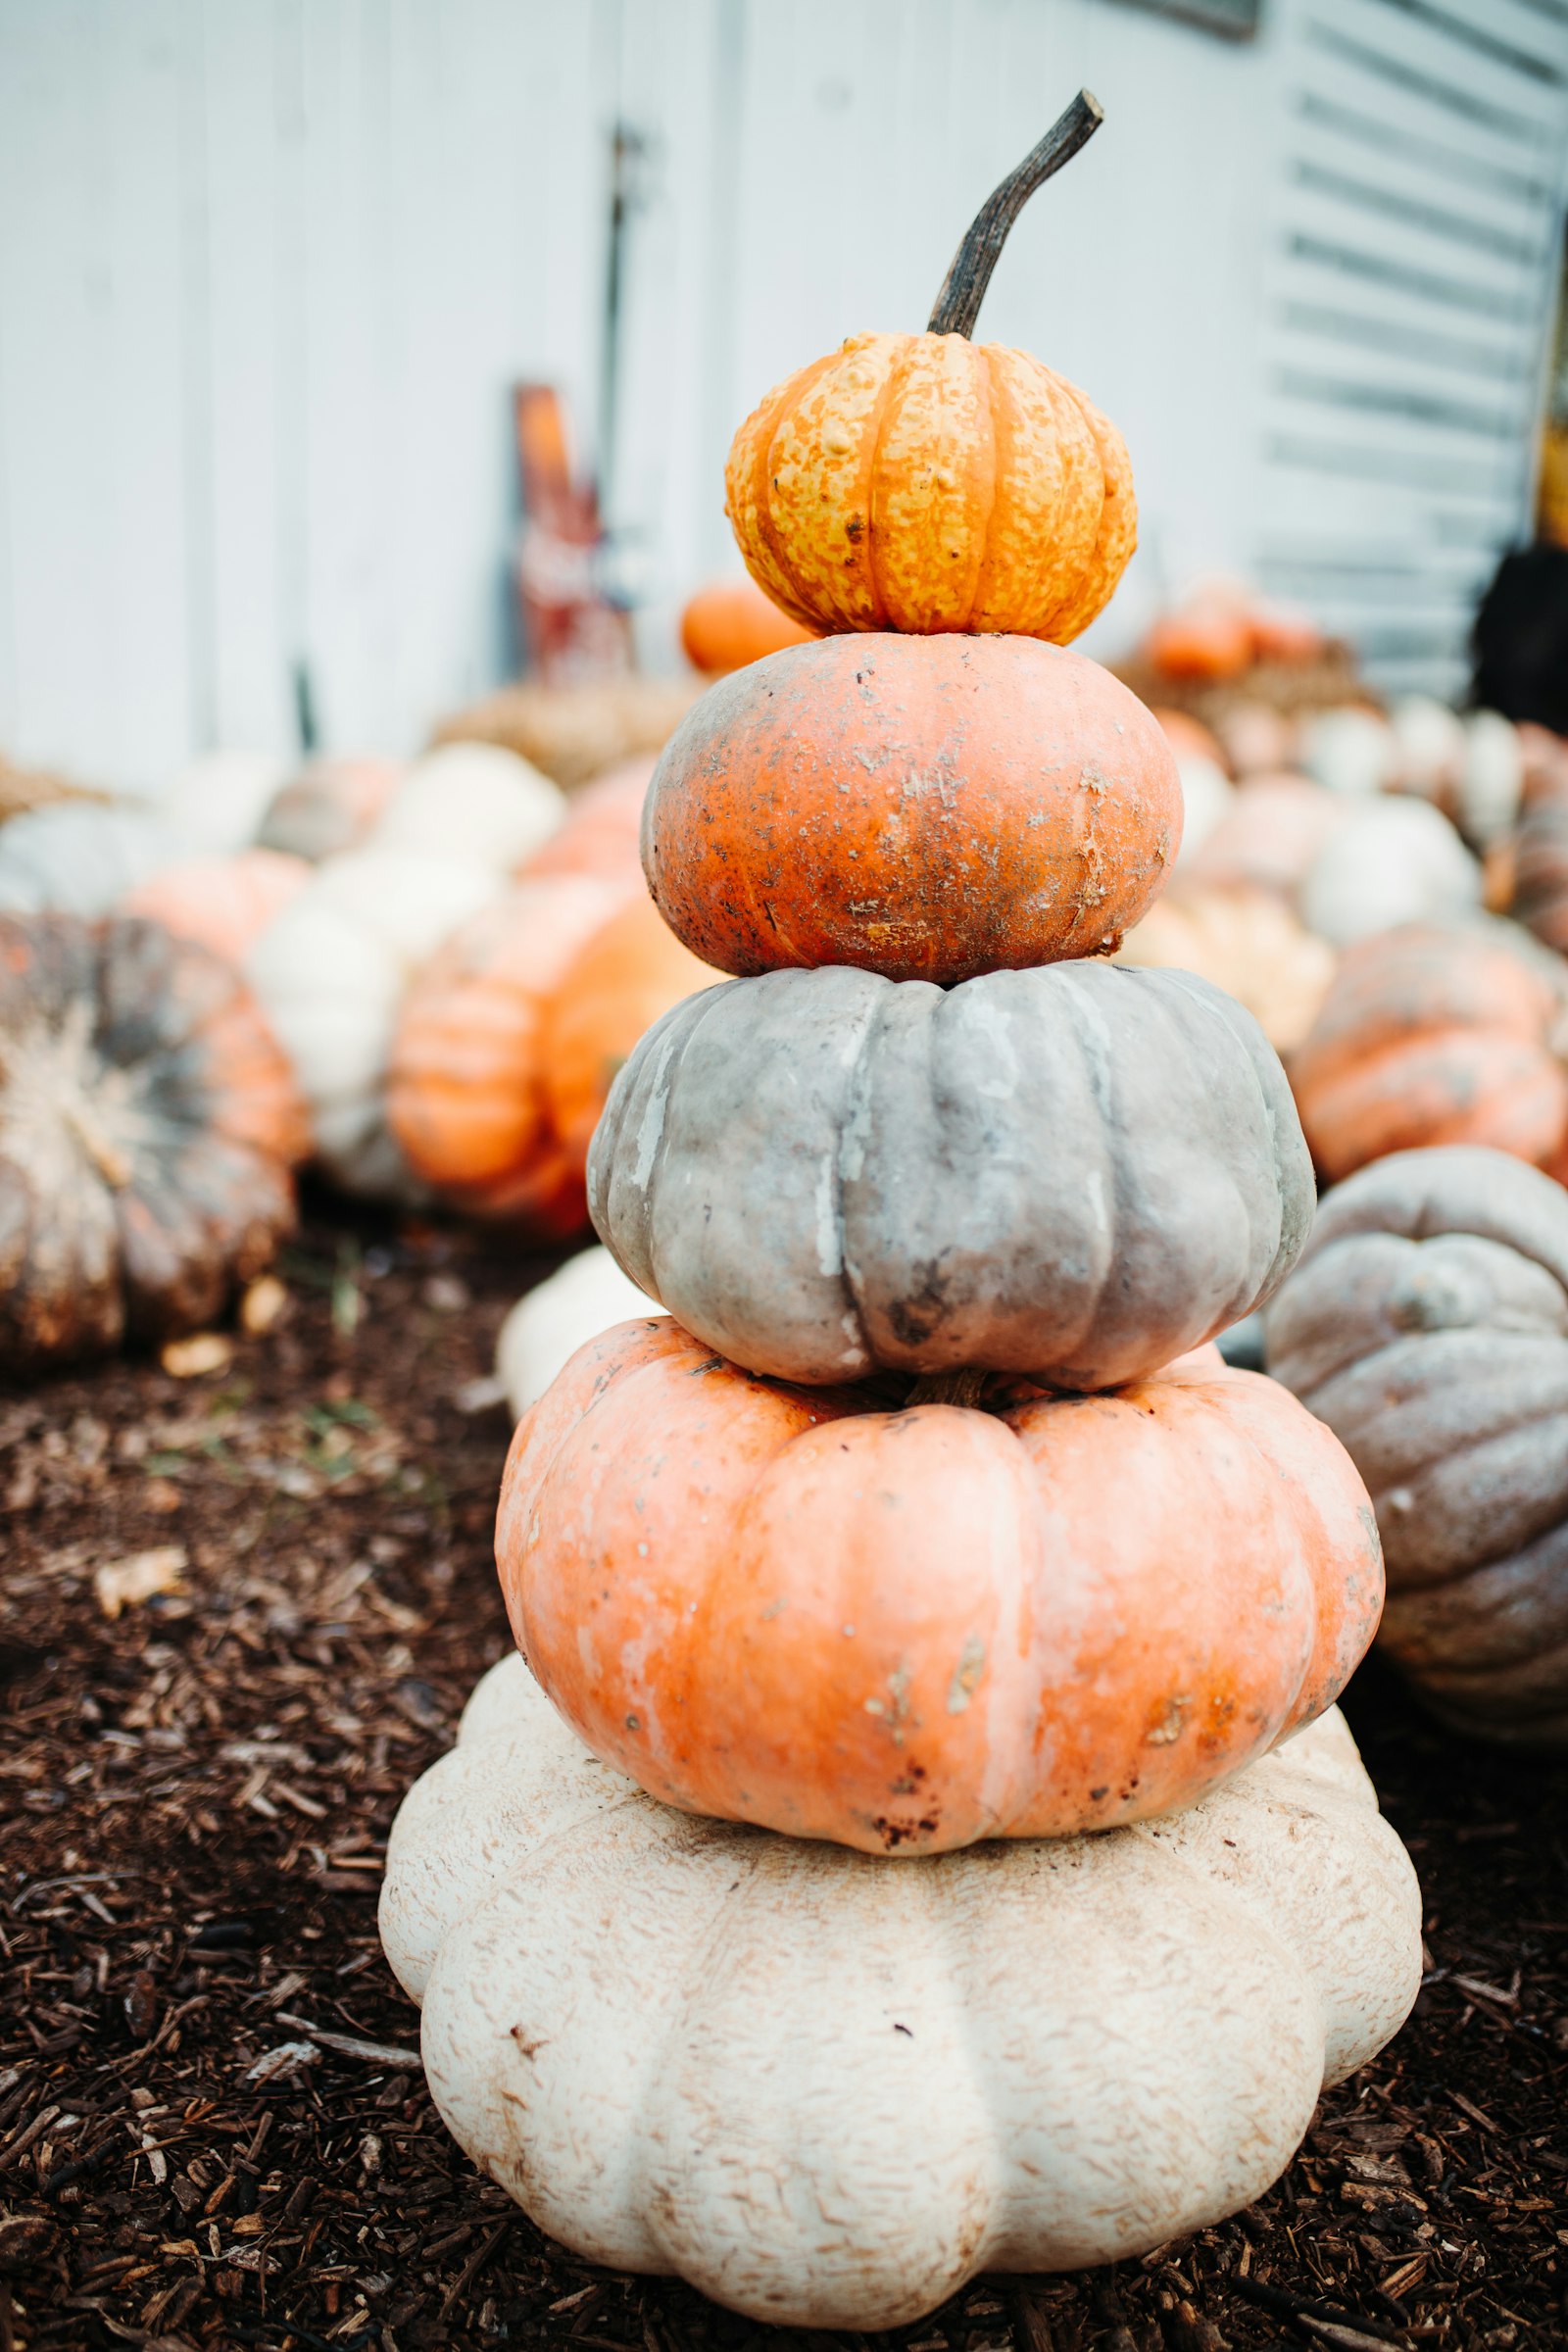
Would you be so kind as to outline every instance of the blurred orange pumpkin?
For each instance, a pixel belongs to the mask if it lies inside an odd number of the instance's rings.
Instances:
[[[1506,925],[1413,923],[1358,941],[1347,950],[1315,1024],[1288,1065],[1302,1126],[1319,1171],[1331,1184],[1396,1151],[1451,1144],[1485,1145],[1544,1166],[1555,1162],[1568,1141],[1568,1075],[1556,1050],[1563,996],[1547,957],[1510,942]]]
[[[572,873],[625,881],[629,889],[645,892],[640,856],[640,833],[643,804],[658,759],[644,755],[625,760],[571,796],[564,823],[518,869],[518,880]]]
[[[710,675],[722,674],[747,665],[788,646],[807,641],[814,634],[785,613],[753,580],[747,578],[712,582],[696,591],[683,610],[680,630],[682,648],[695,669]]]
[[[566,874],[521,881],[460,927],[413,983],[402,1006],[393,1052],[387,1105],[388,1122],[414,1170],[454,1205],[477,1214],[516,1221],[541,1234],[564,1237],[586,1223],[585,1168],[588,1143],[615,1072],[647,1027],[672,1004],[717,977],[679,945],[646,896],[628,900],[619,883],[595,875]]]

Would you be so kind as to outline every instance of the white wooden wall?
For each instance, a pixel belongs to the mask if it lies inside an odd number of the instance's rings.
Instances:
[[[1022,219],[986,306],[984,332],[1039,350],[1117,416],[1135,454],[1145,545],[1096,643],[1125,641],[1158,594],[1203,568],[1256,569],[1375,640],[1404,630],[1406,663],[1450,672],[1463,594],[1525,511],[1524,422],[1533,404],[1562,168],[1568,0],[1273,0],[1260,41],[1236,47],[1105,0],[0,0],[0,748],[127,786],[152,787],[195,748],[292,744],[291,664],[308,659],[327,742],[398,750],[503,672],[512,483],[506,388],[518,375],[555,377],[591,427],[599,373],[610,125],[619,115],[652,140],[644,204],[632,222],[613,516],[645,566],[655,659],[683,591],[732,559],[721,512],[721,458],[734,423],[775,378],[856,329],[921,325],[959,231],[981,198],[1083,81],[1105,103],[1107,127]],[[1437,172],[1447,212],[1473,210],[1529,252],[1476,249],[1472,273],[1505,286],[1506,318],[1446,336],[1508,363],[1506,398],[1453,397],[1436,427],[1411,413],[1427,375],[1415,344],[1339,368],[1340,399],[1298,315],[1330,307],[1298,250],[1306,217],[1359,209],[1357,232],[1426,270],[1428,227],[1324,186],[1324,143],[1342,180]],[[1500,182],[1493,130],[1387,79],[1358,94],[1344,43],[1393,52],[1493,105],[1528,193]],[[1446,153],[1342,156],[1348,136],[1301,107],[1324,87]],[[1356,282],[1348,305],[1433,338],[1419,294]],[[1543,70],[1522,71],[1443,31],[1443,23],[1498,27]],[[1506,417],[1478,461],[1463,408]],[[1396,405],[1367,408],[1367,369]]]

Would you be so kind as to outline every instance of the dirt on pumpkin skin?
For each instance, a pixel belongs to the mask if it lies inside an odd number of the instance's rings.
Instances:
[[[784,2341],[676,2283],[603,2274],[546,2241],[458,2152],[431,2110],[416,2061],[417,2020],[379,1958],[373,1906],[386,1832],[399,1796],[447,1742],[472,1681],[507,1645],[489,1543],[508,1417],[478,1395],[504,1307],[542,1264],[465,1235],[355,1228],[319,1212],[284,1266],[288,1312],[220,1370],[177,1381],[149,1361],[110,1364],[0,1398],[1,1662],[7,1706],[0,1825],[0,2347],[342,2347],[369,2352],[566,2343],[651,2352]],[[1415,2018],[1383,2058],[1326,2099],[1306,2148],[1275,2190],[1242,2217],[1113,2270],[1061,2279],[979,2281],[891,2342],[934,2352],[1209,2352],[1262,2345],[1568,2346],[1568,1767],[1488,1753],[1429,1726],[1386,1674],[1365,1672],[1349,1697],[1350,1720],[1425,1882],[1431,1973]],[[95,1571],[177,1546],[179,1583],[110,1617],[94,1593]]]

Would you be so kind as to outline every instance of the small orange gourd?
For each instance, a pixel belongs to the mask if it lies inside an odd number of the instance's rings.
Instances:
[[[813,633],[787,614],[750,579],[714,581],[696,591],[683,610],[680,628],[681,647],[694,667],[707,675],[724,674],[805,639]]]
[[[780,609],[809,631],[999,632],[1070,642],[1107,603],[1137,543],[1131,467],[1120,433],[1079,390],[1023,350],[969,341],[985,291],[1010,226],[1028,196],[1083,146],[1102,120],[1098,103],[1085,91],[987,202],[959,247],[924,335],[859,334],[777,386],[736,432],[726,467],[726,511],[751,575]]]

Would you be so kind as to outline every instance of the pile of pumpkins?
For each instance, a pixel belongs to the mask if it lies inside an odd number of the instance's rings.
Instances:
[[[582,1347],[519,1423],[502,1486],[496,1559],[518,1649],[474,1693],[459,1744],[407,1798],[392,1835],[380,1918],[390,1961],[419,2002],[430,2087],[455,2136],[556,2237],[615,2268],[675,2273],[760,2321],[881,2329],[916,2319],[982,2267],[1031,2272],[1135,2254],[1251,2197],[1289,2161],[1323,2084],[1363,2062],[1403,2020],[1419,1977],[1419,1895],[1332,1703],[1373,1634],[1384,1579],[1367,1494],[1338,1441],[1280,1385],[1226,1367],[1208,1342],[1285,1281],[1311,1224],[1312,1170],[1280,1062],[1250,1014],[1203,979],[1106,959],[1156,896],[1181,847],[1182,784],[1160,727],[1111,675],[1065,647],[1115,587],[1136,524],[1121,437],[1083,395],[1027,354],[968,339],[1005,219],[1099,121],[1085,95],[980,216],[923,336],[859,336],[775,390],[736,435],[727,475],[730,519],[759,582],[810,635],[711,688],[667,745],[649,787],[641,839],[651,895],[689,955],[729,977],[665,1011],[616,1077],[587,1163],[593,1220],[622,1271],[660,1303]]]
[[[667,929],[647,896],[637,851],[650,758],[627,762],[569,798],[512,751],[456,741],[404,767],[369,760],[319,760],[290,779],[268,760],[228,754],[195,763],[154,808],[73,799],[31,808],[0,828],[0,1187],[11,1197],[0,1275],[0,1346],[8,1362],[34,1364],[97,1351],[127,1337],[158,1341],[210,1320],[264,1263],[294,1218],[293,1169],[309,1157],[348,1191],[503,1218],[537,1240],[568,1235],[586,1223],[586,1144],[616,1068],[653,1017],[710,976]],[[156,1250],[145,1233],[147,1200],[160,1201]]]

